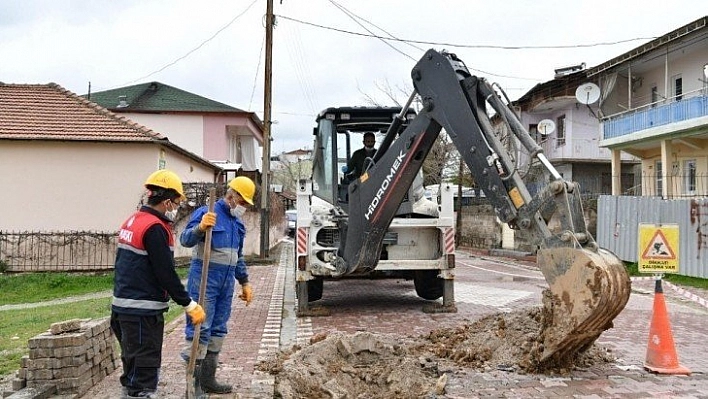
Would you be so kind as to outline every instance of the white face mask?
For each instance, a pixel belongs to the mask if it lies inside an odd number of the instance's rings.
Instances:
[[[247,208],[241,205],[237,205],[236,207],[230,209],[230,214],[234,217],[236,217],[241,218],[245,212]]]
[[[178,208],[176,206],[173,210],[165,212],[165,216],[168,220],[173,221],[174,221],[176,217],[178,212]]]

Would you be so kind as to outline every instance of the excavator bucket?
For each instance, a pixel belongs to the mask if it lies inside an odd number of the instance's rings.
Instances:
[[[558,365],[589,348],[602,332],[612,327],[612,321],[624,308],[630,296],[631,284],[628,274],[621,260],[612,253],[603,249],[592,250],[584,248],[561,247],[538,250],[537,263],[549,285],[549,289],[545,291],[543,299],[542,328],[538,350],[539,365]]]

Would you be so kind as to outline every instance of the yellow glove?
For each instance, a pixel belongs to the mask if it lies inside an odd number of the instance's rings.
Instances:
[[[242,287],[242,292],[238,295],[239,299],[240,299],[246,302],[246,306],[247,306],[252,302],[253,298],[253,292],[251,287],[249,283],[245,283]]]
[[[216,222],[216,213],[212,212],[208,212],[203,215],[201,220],[199,224],[199,230],[202,232],[206,232],[207,229],[212,227],[215,226]]]
[[[200,324],[205,321],[206,315],[204,310],[196,301],[191,301],[189,305],[185,306],[185,310],[190,319],[192,323],[196,325]]]

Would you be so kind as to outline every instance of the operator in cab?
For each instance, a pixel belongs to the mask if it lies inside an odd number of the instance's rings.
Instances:
[[[371,132],[366,132],[363,137],[363,141],[364,147],[354,152],[347,165],[342,168],[343,173],[352,181],[363,174],[367,158],[372,158],[377,150],[373,147],[376,143],[375,133]]]

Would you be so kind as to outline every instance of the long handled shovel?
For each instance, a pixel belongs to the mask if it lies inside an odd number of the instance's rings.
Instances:
[[[201,327],[200,325],[195,325],[189,360],[186,373],[187,385],[186,399],[196,399],[195,393],[197,381],[194,376],[195,365],[198,354],[199,342]],[[207,282],[209,264],[210,258],[212,233],[212,229],[210,226],[206,232],[204,247],[203,261],[199,291],[199,305],[203,307]],[[213,213],[215,202],[215,188],[212,187],[209,191],[209,198],[208,211]]]

